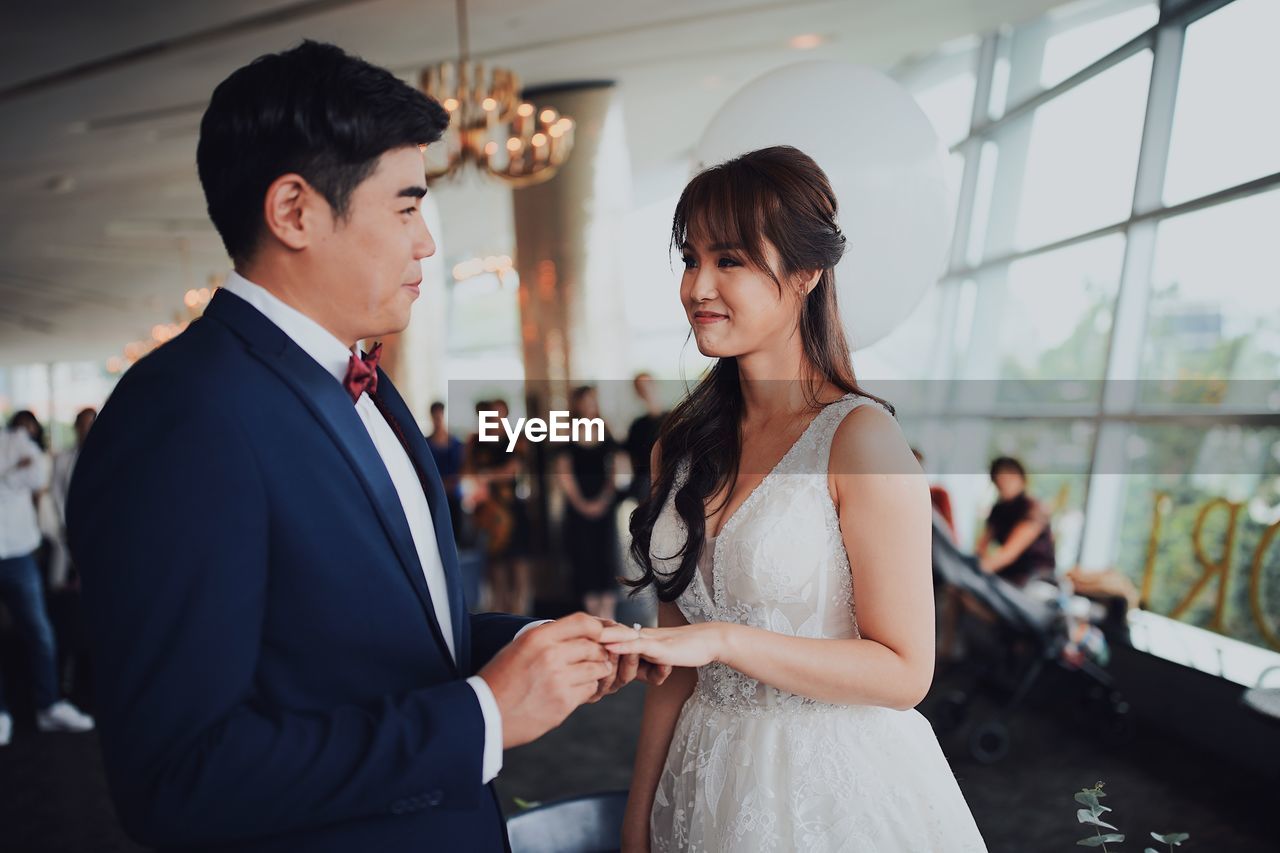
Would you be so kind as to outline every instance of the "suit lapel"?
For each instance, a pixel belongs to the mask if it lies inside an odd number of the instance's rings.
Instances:
[[[407,580],[421,603],[427,621],[444,656],[452,662],[435,611],[403,508],[386,467],[347,393],[339,383],[281,330],[241,299],[220,290],[206,309],[205,316],[223,323],[245,340],[251,353],[285,382],[327,432],[351,468],[373,507],[376,515],[395,551]],[[454,583],[450,580],[450,602]]]
[[[466,604],[451,519],[442,481],[425,438],[417,427],[410,411],[385,373],[379,370],[378,395],[391,415],[399,424],[411,459],[423,479],[423,486],[430,508],[437,546],[446,577],[454,642],[459,662],[470,661],[469,635]]]

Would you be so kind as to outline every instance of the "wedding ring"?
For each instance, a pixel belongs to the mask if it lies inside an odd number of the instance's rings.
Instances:
[[[633,623],[633,626],[632,626],[636,633],[636,639],[642,638],[642,632],[640,623]]]

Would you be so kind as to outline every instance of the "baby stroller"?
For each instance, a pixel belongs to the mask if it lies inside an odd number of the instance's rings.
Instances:
[[[1129,736],[1132,726],[1129,708],[1102,665],[1106,660],[1105,642],[1098,646],[1101,634],[1092,624],[1068,618],[1065,594],[1046,600],[981,569],[975,556],[959,551],[946,527],[935,516],[932,553],[935,581],[960,593],[969,608],[984,618],[965,620],[971,629],[964,634],[969,645],[969,688],[949,691],[935,706],[931,715],[939,731],[957,730],[969,716],[978,686],[992,683],[1005,698],[994,714],[976,723],[968,734],[968,747],[973,757],[983,763],[996,763],[1008,753],[1011,741],[1007,721],[1033,688],[1049,665],[1077,672],[1084,680],[1081,709],[1102,724],[1104,731],[1118,738]]]

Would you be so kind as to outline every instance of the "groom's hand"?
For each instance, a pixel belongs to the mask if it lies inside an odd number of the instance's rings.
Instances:
[[[600,621],[582,612],[526,631],[496,655],[478,674],[490,688],[501,713],[504,749],[531,742],[557,726],[575,709],[595,695],[600,680],[613,678],[615,665],[598,641],[604,626]]]
[[[587,701],[591,703],[597,702],[605,696],[610,695],[635,680],[640,680],[655,686],[661,685],[671,675],[672,667],[664,664],[658,664],[642,659],[639,654],[628,654],[618,655],[610,653],[610,657],[617,663],[612,677],[603,679],[599,682],[596,693]],[[615,620],[601,618],[600,622],[606,628],[620,625]]]

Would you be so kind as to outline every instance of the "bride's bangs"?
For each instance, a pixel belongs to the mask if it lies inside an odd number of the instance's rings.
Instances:
[[[750,264],[777,280],[776,272],[770,268],[765,247],[768,238],[764,230],[770,212],[778,208],[778,199],[762,185],[761,179],[751,171],[742,168],[737,160],[707,170],[694,177],[682,193],[673,218],[671,248],[677,252],[689,245],[728,246],[741,253]]]

